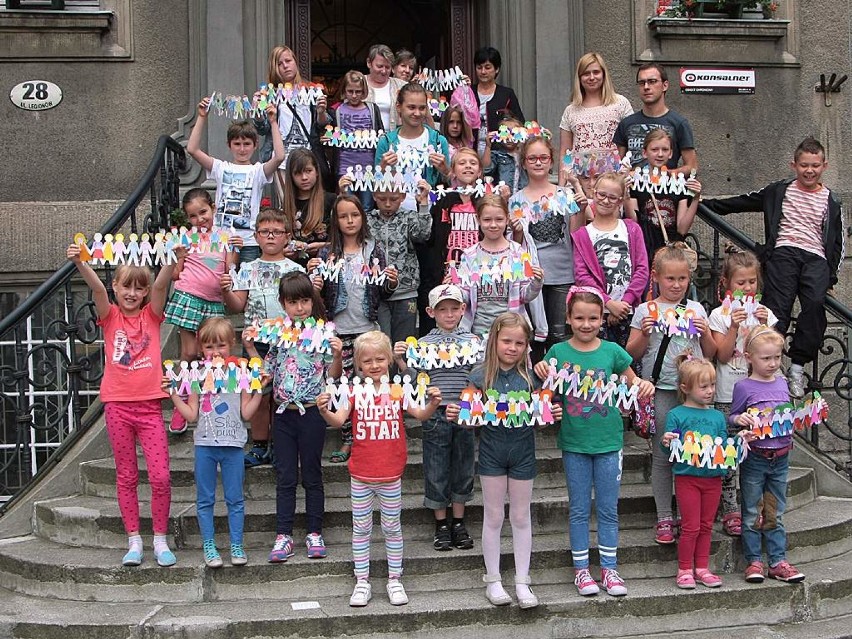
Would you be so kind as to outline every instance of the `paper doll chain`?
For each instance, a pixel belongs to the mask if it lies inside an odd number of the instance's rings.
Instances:
[[[485,338],[465,341],[460,344],[456,342],[427,343],[412,336],[405,340],[407,345],[406,358],[408,367],[420,370],[431,370],[441,368],[454,368],[460,366],[470,366],[476,363],[485,350]]]
[[[316,105],[320,97],[325,96],[325,87],[321,84],[309,84],[294,85],[288,84],[274,86],[270,84],[261,85],[258,91],[251,97],[244,95],[227,95],[218,91],[213,91],[210,96],[207,112],[213,111],[221,116],[225,115],[231,119],[242,119],[250,117],[262,117],[268,104],[273,104],[280,108],[283,104],[304,105]]]
[[[445,111],[449,108],[449,104],[445,97],[441,96],[439,99],[433,98],[429,100],[428,105],[431,113],[433,117],[440,118]]]
[[[433,204],[451,193],[476,197],[481,197],[486,194],[490,193],[499,192],[500,188],[507,185],[503,180],[494,185],[492,178],[477,179],[475,183],[470,185],[450,188],[446,188],[441,184],[430,190],[430,200]]]
[[[787,436],[824,422],[828,418],[829,406],[825,399],[816,391],[797,409],[790,404],[783,404],[777,407],[760,410],[750,409],[746,412],[756,418],[758,423],[752,427],[751,432],[759,439]]]
[[[539,201],[531,202],[516,200],[512,203],[511,216],[518,219],[527,219],[532,224],[556,215],[567,216],[580,212],[579,206],[576,202],[574,191],[568,187],[560,187],[552,197],[543,196]]]
[[[617,150],[596,149],[575,151],[568,150],[563,158],[563,166],[572,174],[583,177],[593,177],[608,172],[617,172],[622,169],[630,169],[632,152],[628,151],[622,160]]]
[[[291,319],[285,316],[272,319],[255,320],[243,329],[243,339],[272,345],[282,348],[289,348],[294,347],[307,353],[327,354],[331,353],[330,339],[335,336],[333,322],[326,322],[322,319],[316,320],[309,318],[303,321]]]
[[[463,80],[464,74],[458,65],[450,69],[435,70],[427,68],[423,68],[420,72],[412,77],[410,81],[420,83],[428,92],[445,91],[450,91],[456,88],[461,84],[466,82]]]
[[[327,125],[325,131],[320,139],[321,144],[335,148],[370,149],[374,149],[377,145],[378,139],[384,135],[384,131],[371,129],[348,130]]]
[[[326,391],[330,396],[330,410],[336,410],[354,405],[356,409],[363,408],[368,405],[384,405],[390,403],[399,402],[403,410],[413,407],[425,408],[427,399],[426,393],[430,380],[426,373],[420,373],[413,382],[409,375],[402,376],[396,375],[392,380],[383,375],[378,382],[370,378],[362,379],[356,376],[350,381],[344,376],[337,382],[330,378],[327,380]]]
[[[386,282],[388,269],[393,267],[393,265],[388,265],[383,269],[379,268],[378,258],[374,258],[372,265],[364,264],[359,272],[348,273],[348,281],[352,281],[362,285],[368,284],[381,286]],[[338,283],[341,273],[346,271],[347,265],[345,259],[337,259],[333,256],[330,256],[326,259],[320,261],[316,268],[312,271],[311,275],[318,275],[324,280]]]
[[[489,132],[488,134],[491,141],[499,143],[522,143],[531,138],[538,137],[548,140],[552,139],[552,134],[549,129],[542,127],[536,120],[526,121],[523,126],[511,127],[505,124],[501,124],[496,131]]]
[[[462,391],[459,407],[458,424],[466,426],[501,425],[507,428],[554,424],[552,398],[552,391],[546,390],[529,392],[525,391],[515,391],[504,393],[491,389],[483,393],[477,389],[469,388]]]
[[[232,264],[229,270],[232,291],[249,290],[254,290],[266,288],[277,288],[283,273],[281,265],[256,260],[250,262],[242,262],[238,271],[236,265]]]
[[[421,170],[402,170],[392,167],[388,167],[383,170],[380,165],[367,165],[363,167],[356,165],[355,167],[349,166],[345,174],[352,182],[350,189],[354,191],[391,192],[416,193],[417,185],[422,177]]]
[[[453,259],[447,263],[447,273],[452,284],[468,286],[473,285],[485,285],[528,280],[534,277],[533,265],[530,253],[524,252],[519,255],[513,254],[499,258],[492,258],[487,261],[479,261],[472,263],[468,260],[463,260],[458,267]]]
[[[94,265],[111,265],[130,264],[138,266],[163,266],[177,263],[175,247],[184,246],[191,253],[226,252],[234,250],[229,241],[234,232],[220,229],[213,229],[209,231],[181,227],[180,229],[162,230],[154,234],[153,239],[147,232],[140,235],[132,233],[126,237],[122,233],[113,234],[94,233],[91,245],[83,233],[74,234],[73,243],[80,247],[80,259],[84,262],[90,262]]]
[[[215,358],[211,361],[182,361],[164,360],[163,365],[165,377],[169,380],[169,393],[176,392],[185,397],[191,394],[204,394],[254,392],[262,392],[261,375],[263,368],[263,361],[259,358],[250,359],[230,357],[226,359]]]
[[[581,365],[567,362],[557,370],[557,360],[553,358],[549,362],[549,373],[541,388],[551,389],[556,393],[574,397],[584,401],[617,408],[626,412],[638,408],[638,397],[640,380],[637,376],[629,386],[626,377],[613,373],[608,376],[605,370],[584,369]]]
[[[691,430],[684,433],[675,433],[676,437],[670,442],[670,449],[669,461],[681,463],[698,468],[717,469],[721,468],[730,469],[735,469],[747,456],[749,449],[748,443],[739,436],[723,438],[703,434],[698,431]]]
[[[640,192],[667,195],[685,195],[692,196],[696,195],[686,186],[686,178],[682,173],[670,174],[666,166],[661,169],[654,167],[652,171],[647,165],[643,167],[636,167],[631,176],[631,189]],[[696,173],[694,168],[690,174],[690,178],[694,178]]]

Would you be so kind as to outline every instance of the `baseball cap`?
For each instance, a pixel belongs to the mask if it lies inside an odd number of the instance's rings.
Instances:
[[[458,286],[451,284],[442,284],[432,289],[429,294],[429,307],[434,308],[442,301],[448,299],[463,303],[464,299],[461,291]]]

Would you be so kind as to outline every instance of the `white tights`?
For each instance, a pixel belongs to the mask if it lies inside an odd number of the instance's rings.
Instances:
[[[500,541],[501,531],[505,516],[505,499],[508,492],[509,498],[509,517],[512,530],[512,538],[516,577],[528,578],[532,544],[532,536],[530,507],[534,480],[517,480],[502,476],[480,476],[480,480],[483,496],[484,511],[482,537],[482,548],[486,572],[490,575],[500,575]],[[515,585],[519,595],[526,595],[529,586]]]

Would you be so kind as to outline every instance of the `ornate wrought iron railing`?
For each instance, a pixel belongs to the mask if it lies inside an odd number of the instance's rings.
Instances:
[[[97,316],[89,289],[74,284],[76,270],[72,263],[66,263],[0,322],[0,459],[0,513],[63,456],[64,452],[97,420],[101,412],[97,399],[103,360],[101,332],[96,324]],[[161,136],[149,166],[132,193],[100,230],[103,235],[124,229],[133,233],[154,231],[168,227],[171,210],[179,207],[180,174],[187,168],[184,148],[167,136]],[[106,269],[107,288],[111,291],[111,271]]]

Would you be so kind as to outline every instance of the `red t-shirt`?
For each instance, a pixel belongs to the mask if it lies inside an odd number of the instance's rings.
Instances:
[[[125,316],[116,305],[112,304],[108,316],[97,321],[103,330],[105,361],[104,373],[100,390],[101,402],[124,402],[167,398],[167,393],[162,390],[161,383],[163,373],[161,356],[160,327],[164,318],[153,313],[147,304],[138,316],[131,317]]]
[[[356,479],[367,482],[383,482],[394,481],[402,476],[407,460],[407,448],[402,407],[399,401],[389,401],[385,404],[371,404],[361,408],[353,407],[351,414],[353,442],[349,464],[350,475]]]

